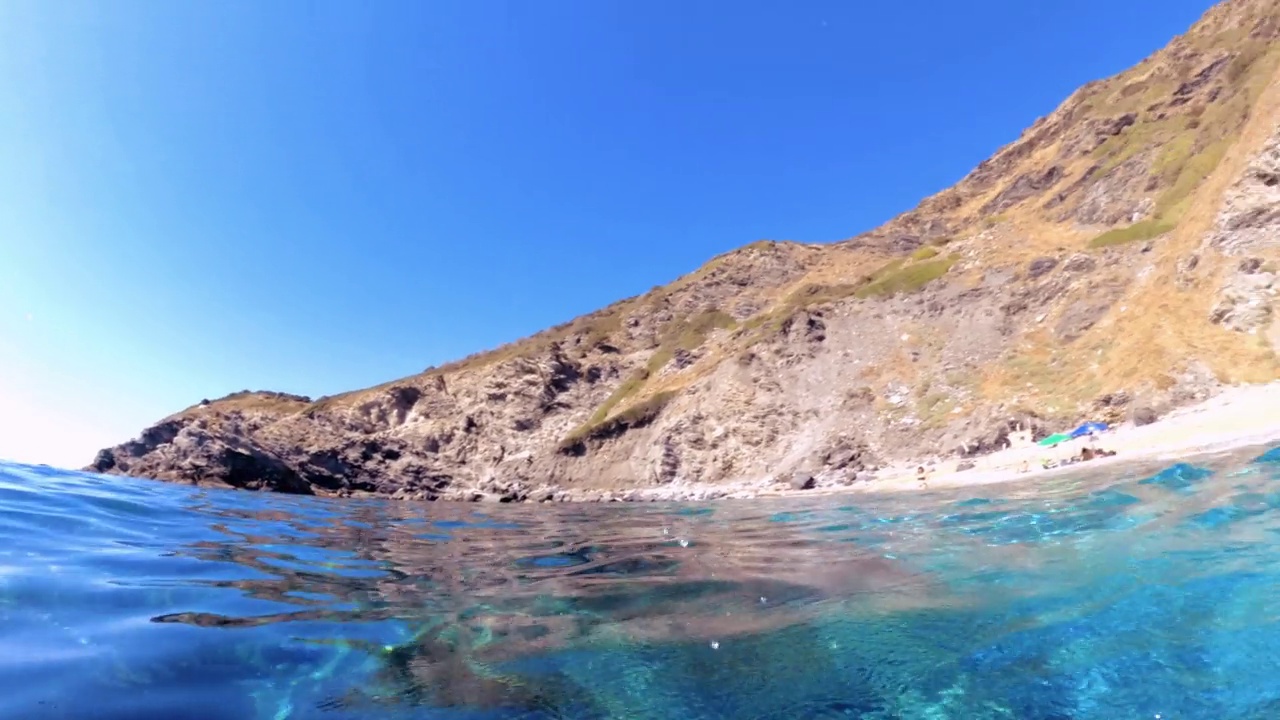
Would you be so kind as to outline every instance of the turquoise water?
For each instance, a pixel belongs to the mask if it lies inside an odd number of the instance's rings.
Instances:
[[[202,489],[0,464],[0,718],[319,718],[636,718],[1063,720],[1280,718],[1280,450],[1262,451],[1059,480],[903,496],[822,497],[703,505],[490,506],[323,500]]]

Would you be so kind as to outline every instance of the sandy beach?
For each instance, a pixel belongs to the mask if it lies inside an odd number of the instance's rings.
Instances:
[[[1120,469],[1136,464],[1184,461],[1195,457],[1280,442],[1280,381],[1265,385],[1229,387],[1206,401],[1174,410],[1149,425],[1137,426],[1130,422],[1116,425],[1092,438],[1076,438],[1048,448],[1033,443],[972,458],[922,458],[912,462],[897,462],[877,470],[870,479],[853,483],[834,483],[818,474],[816,487],[800,490],[776,478],[717,485],[680,483],[622,493],[576,497],[572,499],[639,501],[703,501],[720,499],[787,498],[862,493],[914,492],[1027,481],[1037,481],[1110,467]],[[1089,446],[1115,454],[1069,464],[1064,463]],[[928,469],[923,483],[916,471],[922,466]]]
[[[1117,453],[1113,456],[1045,469],[1042,460],[1062,461],[1077,454],[1090,443],[1087,439],[1075,439],[1050,448],[1036,446],[1012,448],[972,459],[973,468],[958,470],[960,459],[950,459],[936,464],[929,470],[925,484],[931,489],[968,486],[1036,479],[1140,461],[1179,460],[1198,455],[1225,451],[1280,441],[1280,382],[1264,385],[1231,387],[1203,403],[1174,410],[1154,423],[1138,427],[1130,423],[1118,425],[1097,436],[1095,447]],[[923,463],[896,464],[882,469],[874,480],[838,490],[861,492],[917,491],[923,488],[915,470]]]

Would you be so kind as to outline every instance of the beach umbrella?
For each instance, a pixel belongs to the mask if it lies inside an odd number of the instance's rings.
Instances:
[[[1095,422],[1086,422],[1073,430],[1070,436],[1074,438],[1080,437],[1092,433],[1098,433],[1106,431],[1108,427],[1105,423]]]
[[[1039,441],[1037,444],[1041,446],[1049,446],[1070,440],[1072,436],[1065,433],[1056,433]]]

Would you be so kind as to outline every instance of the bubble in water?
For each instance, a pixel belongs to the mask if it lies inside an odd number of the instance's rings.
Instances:
[[[686,539],[682,538],[678,541],[681,547],[686,548],[689,546],[689,541]]]
[[[712,640],[710,644],[711,649],[716,650],[718,650],[720,646],[720,642]]]

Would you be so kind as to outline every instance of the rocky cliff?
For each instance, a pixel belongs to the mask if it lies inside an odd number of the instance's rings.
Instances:
[[[1088,84],[955,185],[870,233],[830,245],[759,242],[724,255],[668,285],[517,342],[381,386],[316,400],[272,392],[241,392],[178,412],[126,444],[100,452],[91,470],[181,481],[304,493],[378,492],[402,497],[515,500],[630,494],[693,483],[725,487],[812,474],[820,484],[854,482],[862,470],[888,460],[987,452],[1020,423],[1040,432],[1082,419],[1151,415],[1206,396],[1223,384],[1272,380],[1279,375],[1275,351],[1280,333],[1272,312],[1280,256],[1280,7],[1272,0],[1227,0],[1162,50],[1118,76]]]

